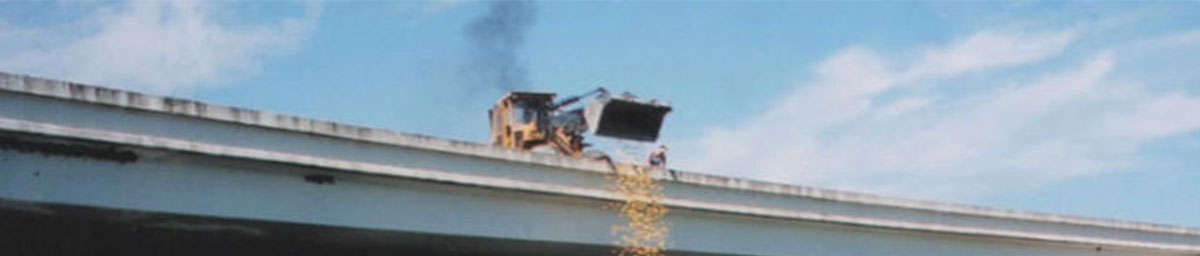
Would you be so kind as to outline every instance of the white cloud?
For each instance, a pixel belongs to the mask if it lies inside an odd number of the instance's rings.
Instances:
[[[682,167],[775,181],[925,198],[962,201],[971,197],[1030,188],[1074,177],[1098,173],[1136,164],[1137,147],[1151,141],[1200,128],[1200,115],[1185,116],[1181,113],[1200,113],[1200,98],[1177,92],[1153,92],[1140,83],[1111,78],[1118,60],[1115,53],[1104,51],[1084,59],[1082,63],[1046,74],[1021,74],[1012,79],[998,79],[976,85],[965,95],[946,96],[921,87],[952,86],[942,82],[971,72],[1032,65],[1061,55],[1076,37],[1073,32],[1027,33],[983,31],[946,45],[924,48],[911,63],[892,61],[860,46],[848,47],[816,66],[814,79],[798,84],[794,91],[765,112],[735,127],[711,129],[700,140],[704,151]]]
[[[58,31],[58,27],[18,28],[11,25],[0,26],[0,37],[9,38],[13,35],[47,34],[79,32],[69,42],[52,45],[40,44],[36,47],[25,45],[10,45],[1,51],[0,68],[10,72],[25,73],[82,82],[137,89],[155,93],[186,92],[201,86],[220,85],[253,73],[266,57],[290,53],[311,33],[320,14],[320,7],[310,3],[302,17],[284,18],[269,24],[230,25],[229,22],[214,20],[212,14],[222,11],[218,5],[192,1],[140,1],[126,3],[118,10],[102,9],[78,21],[79,27],[95,27],[90,31]]]
[[[986,68],[1000,67],[1037,61],[1061,52],[1075,37],[1073,32],[1067,31],[1044,33],[1035,33],[984,31],[963,39],[949,47],[926,49],[919,63],[915,63],[909,75],[920,77],[941,75],[948,76],[968,71]]]

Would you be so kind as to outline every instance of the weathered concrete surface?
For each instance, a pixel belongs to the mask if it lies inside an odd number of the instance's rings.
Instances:
[[[0,73],[0,138],[0,145],[0,164],[11,167],[0,172],[0,198],[36,204],[61,204],[187,215],[427,233],[443,236],[487,237],[549,243],[607,245],[612,240],[607,229],[617,218],[603,206],[621,198],[607,189],[608,166],[601,162],[514,151],[482,145],[163,97],[10,74]],[[673,211],[668,217],[674,228],[669,244],[674,250],[701,253],[771,255],[855,255],[872,254],[905,255],[1200,255],[1200,230],[1176,226],[1015,211],[883,197],[864,194],[678,172],[671,178],[665,175],[666,203]],[[135,152],[137,160],[125,162],[51,150],[27,150],[56,145],[98,155]]]

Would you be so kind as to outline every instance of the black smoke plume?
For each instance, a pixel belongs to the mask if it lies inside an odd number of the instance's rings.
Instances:
[[[520,57],[527,32],[534,24],[536,20],[536,8],[532,1],[497,1],[491,2],[488,12],[471,22],[464,28],[465,36],[469,42],[469,63],[464,71],[473,79],[472,83],[503,90],[511,90],[525,87],[529,85],[528,72]]]

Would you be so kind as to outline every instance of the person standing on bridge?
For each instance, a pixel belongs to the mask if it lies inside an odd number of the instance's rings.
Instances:
[[[660,145],[653,151],[649,154],[648,158],[648,162],[649,166],[655,169],[665,170],[667,161],[665,154],[668,148],[664,145]]]

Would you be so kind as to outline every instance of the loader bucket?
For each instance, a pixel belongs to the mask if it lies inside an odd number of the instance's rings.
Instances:
[[[668,106],[651,101],[644,101],[633,99],[609,98],[605,97],[591,102],[585,107],[585,118],[590,132],[596,135],[623,139],[652,142],[657,140],[662,123],[666,114],[672,109]]]

